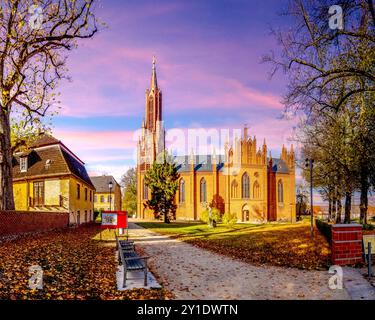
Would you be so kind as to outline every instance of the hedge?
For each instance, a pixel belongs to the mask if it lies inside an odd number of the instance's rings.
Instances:
[[[331,225],[328,223],[322,220],[316,219],[316,226],[320,232],[324,235],[329,242],[330,244],[332,239],[332,234]]]

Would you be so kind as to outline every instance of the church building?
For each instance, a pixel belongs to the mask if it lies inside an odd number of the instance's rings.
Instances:
[[[238,222],[249,222],[260,223],[270,221],[295,221],[296,216],[295,203],[295,154],[292,146],[289,151],[283,145],[280,158],[273,158],[268,151],[266,140],[258,149],[256,137],[249,136],[248,128],[244,127],[241,137],[235,138],[233,144],[225,143],[224,155],[195,155],[177,156],[176,161],[179,174],[179,186],[175,200],[177,207],[175,219],[194,220],[199,220],[201,214],[210,202],[223,213],[228,212],[236,215]],[[157,81],[155,58],[153,64],[150,88],[146,90],[146,100],[145,117],[142,123],[142,133],[138,142],[137,185],[137,217],[145,219],[150,219],[154,218],[153,212],[145,206],[145,202],[150,198],[151,194],[144,181],[145,174],[160,153],[165,150],[165,130],[163,126],[162,99],[162,93]]]

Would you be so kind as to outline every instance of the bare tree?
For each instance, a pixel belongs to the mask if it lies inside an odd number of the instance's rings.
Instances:
[[[335,1],[323,0],[291,0],[285,14],[291,16],[296,24],[287,30],[272,30],[282,49],[282,54],[278,57],[272,52],[263,57],[263,61],[272,64],[271,76],[281,68],[289,77],[290,84],[284,100],[286,107],[294,111],[301,110],[310,112],[314,108],[324,109],[329,108],[337,110],[346,103],[351,97],[364,93],[375,92],[375,35],[374,4],[372,0],[339,0]],[[332,4],[341,6],[343,10],[344,29],[330,30],[329,25],[329,8]],[[337,93],[336,89],[343,81],[349,80],[352,85],[344,87],[344,93],[341,88]],[[335,95],[340,95],[340,99],[331,99]]]
[[[374,111],[375,81],[375,31],[374,4],[372,0],[290,0],[286,13],[294,22],[293,27],[286,30],[273,30],[281,46],[281,54],[277,56],[273,53],[264,56],[263,61],[271,63],[272,67],[271,75],[281,68],[289,78],[288,90],[284,98],[287,114],[302,112],[307,118],[307,127],[301,127],[304,138],[304,152],[313,153],[319,162],[316,166],[321,175],[318,179],[319,186],[332,204],[341,206],[341,198],[345,196],[345,222],[350,222],[351,193],[359,189],[361,193],[361,220],[366,221],[368,191],[371,186],[374,157]],[[329,9],[332,4],[342,6],[344,28],[330,29],[329,24],[330,17]]]
[[[62,78],[67,77],[66,62],[66,52],[77,46],[77,40],[91,38],[98,32],[98,21],[94,14],[94,0],[3,0],[0,6],[0,85],[1,89],[0,114],[0,149],[1,153],[0,162],[0,210],[14,210],[14,204],[12,182],[12,166],[11,125],[12,117],[18,119],[21,127],[37,126],[41,120],[57,102],[56,86]]]

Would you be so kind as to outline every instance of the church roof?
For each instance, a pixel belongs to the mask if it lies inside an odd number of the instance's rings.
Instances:
[[[195,171],[199,172],[203,172],[212,171],[212,155],[195,155],[194,157],[194,161]],[[186,155],[187,156],[176,156],[175,159],[177,166],[178,172],[186,172],[190,171],[190,166],[189,164],[190,156]],[[224,164],[224,159],[225,159],[224,155],[217,155],[216,158],[217,169],[220,171],[223,168]]]
[[[276,158],[272,158],[272,164],[273,164],[272,168],[272,172],[281,173],[289,173],[289,171],[288,167],[284,161],[280,159]]]
[[[208,172],[212,171],[212,155],[194,155],[194,167],[195,171],[200,172]],[[189,165],[190,156],[184,155],[186,156],[175,156],[175,160],[177,167],[179,173],[184,172],[190,172],[190,163]],[[288,167],[284,161],[278,158],[272,158],[273,165],[272,167],[272,171],[278,173],[289,173]],[[220,172],[224,166],[225,155],[216,155],[217,161],[216,160],[217,168]]]

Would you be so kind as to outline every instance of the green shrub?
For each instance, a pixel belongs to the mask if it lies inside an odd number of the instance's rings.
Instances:
[[[375,228],[375,226],[371,224],[363,224],[362,227],[363,225],[363,230],[374,230]]]
[[[102,218],[101,220],[101,215],[100,214],[96,217],[95,222],[96,223],[101,224]]]
[[[316,226],[321,233],[325,236],[328,241],[329,242],[331,243],[332,238],[332,234],[331,225],[328,223],[322,220],[318,219],[316,219]]]
[[[222,219],[223,223],[228,225],[232,225],[236,223],[237,221],[237,214],[235,213],[230,213],[227,212],[223,215]]]
[[[220,222],[221,221],[221,217],[220,212],[218,209],[214,208],[212,210],[212,220],[213,218],[216,222]],[[205,223],[208,223],[209,221],[209,212],[207,209],[203,211],[202,212],[200,216],[200,220]]]

